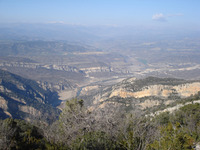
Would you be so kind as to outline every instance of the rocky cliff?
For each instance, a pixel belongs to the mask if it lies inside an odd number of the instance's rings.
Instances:
[[[43,89],[38,83],[32,80],[26,79],[6,71],[0,70],[0,114],[1,119],[3,119],[9,117],[20,119],[30,120],[35,119],[42,119],[46,121],[50,121],[55,120],[59,113],[59,111],[56,107],[61,102],[58,100],[58,96],[56,92],[51,91],[47,89]]]
[[[81,70],[80,70],[75,67],[70,66],[66,65],[43,65],[38,63],[34,63],[18,62],[8,62],[4,61],[6,62],[0,62],[0,67],[17,67],[26,68],[37,69],[41,68],[44,69],[48,69],[64,71],[75,72],[81,72]]]
[[[177,79],[169,78],[165,78],[147,77],[149,78],[141,79],[129,78],[117,84],[103,89],[97,94],[93,95],[93,103],[97,105],[101,108],[105,107],[106,105],[110,105],[114,103],[118,103],[120,107],[121,106],[125,107],[130,110],[144,110],[150,108],[157,107],[163,105],[167,105],[174,102],[191,96],[197,94],[200,90],[200,81],[194,80],[196,81],[192,81]]]

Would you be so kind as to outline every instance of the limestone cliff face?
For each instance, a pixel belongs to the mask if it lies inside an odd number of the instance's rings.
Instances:
[[[80,93],[80,95],[88,95],[92,90],[96,90],[100,87],[97,85],[93,85],[95,86],[89,86],[83,87]]]
[[[89,67],[85,68],[80,68],[80,70],[84,71],[86,73],[101,72],[111,72],[114,70],[112,68],[108,67]]]
[[[108,102],[122,103],[128,106],[132,106],[133,109],[138,109],[142,110],[148,108],[161,105],[167,105],[175,101],[180,99],[189,97],[189,96],[197,94],[200,90],[200,81],[189,81],[177,79],[167,78],[163,78],[150,77],[143,79],[139,79],[131,78],[124,80],[121,82],[108,88],[102,90],[99,95],[95,95],[94,98],[93,103],[100,106],[101,107],[105,106]]]
[[[65,90],[74,89],[75,88],[72,84],[68,82],[62,83],[54,83],[56,84],[52,83],[39,81],[37,81],[37,82],[42,89],[46,90],[57,91],[61,91]]]
[[[31,115],[41,117],[42,114],[41,111],[40,111],[33,107],[29,106],[19,106],[19,110],[26,113],[31,114]]]
[[[139,91],[133,92],[127,91],[127,90],[122,88],[116,89],[112,91],[110,96],[108,97],[110,98],[116,96],[123,98],[133,97],[136,98],[148,97],[151,96],[162,97],[166,98],[170,96],[171,95],[176,95],[182,98],[188,97],[190,96],[198,93],[199,90],[200,92],[200,82],[195,82],[193,83],[189,83],[181,84],[176,86],[166,85],[155,85],[145,86]]]
[[[0,96],[0,108],[2,108],[4,114],[5,113],[7,116],[12,117],[12,116],[8,111],[8,103],[4,98]]]
[[[1,62],[0,65],[0,67],[14,67],[27,68],[36,69],[40,68],[51,69],[64,71],[75,72],[80,72],[80,70],[78,68],[66,65],[43,65],[38,63],[34,63],[18,62],[10,62],[4,61],[6,62]]]

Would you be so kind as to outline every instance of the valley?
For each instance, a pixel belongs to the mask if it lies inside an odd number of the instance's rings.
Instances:
[[[200,19],[200,1],[196,0],[191,1],[187,0],[174,1],[134,0],[121,1],[117,0],[77,0],[73,1],[67,0],[0,0],[0,150],[200,150]]]
[[[190,38],[186,39],[178,39],[175,41],[168,40],[158,41],[156,38],[154,41],[142,42],[137,40],[131,41],[130,39],[125,42],[118,42],[120,39],[113,39],[109,41],[99,41],[99,44],[90,42],[90,45],[87,44],[63,41],[24,41],[0,42],[0,49],[1,54],[0,59],[0,69],[2,69],[29,79],[35,80],[43,86],[46,86],[58,92],[62,100],[65,100],[90,93],[90,86],[99,87],[97,88],[92,88],[93,92],[99,89],[119,82],[129,77],[144,78],[149,76],[178,78],[183,79],[200,79],[200,63],[198,58],[200,55],[199,50],[198,38],[193,41]],[[193,45],[192,50],[191,49],[191,44]]]
[[[44,147],[40,149],[70,149],[81,149],[81,146],[92,146],[86,141],[98,142],[94,146],[98,147],[108,143],[105,147],[124,149],[148,149],[148,147],[154,147],[161,136],[165,139],[165,134],[162,134],[162,130],[169,127],[174,130],[179,131],[173,134],[171,138],[178,136],[182,138],[186,136],[194,142],[189,144],[190,147],[198,147],[199,124],[200,74],[200,66],[199,37],[188,36],[174,37],[167,37],[164,35],[158,39],[154,36],[146,39],[123,37],[123,41],[120,37],[94,37],[81,40],[53,40],[48,38],[36,39],[32,37],[25,39],[21,38],[0,41],[0,117],[0,142],[7,146],[6,141],[15,141],[14,148],[17,144],[18,147],[32,143],[31,147],[38,144]],[[130,144],[138,139],[140,140],[139,144]],[[178,123],[185,127],[180,129]],[[9,137],[18,137],[15,139],[9,139]],[[14,130],[11,136],[10,130]],[[177,148],[180,144],[180,141],[178,141]],[[21,143],[20,137],[24,139]],[[30,135],[33,140],[29,140]],[[33,142],[37,139],[38,143]]]
[[[126,51],[116,51],[114,46],[118,46],[117,43],[113,43],[114,39],[112,39],[113,47],[109,49],[109,44],[103,47],[95,47],[96,43],[91,45],[64,41],[28,41],[18,42],[16,41],[0,43],[0,51],[3,55],[0,56],[0,68],[2,71],[9,72],[26,79],[36,82],[40,88],[54,93],[58,96],[51,100],[51,105],[62,110],[65,106],[65,102],[74,98],[83,99],[86,105],[90,110],[107,108],[111,105],[135,112],[142,111],[152,111],[157,109],[162,106],[166,106],[175,102],[196,94],[200,91],[200,63],[198,57],[200,54],[197,50],[198,46],[196,42],[193,50],[188,51],[190,44],[177,47],[171,40],[166,43],[171,43],[170,46],[177,50],[172,50],[168,48],[164,49],[170,45],[161,45],[159,42],[152,42],[144,44],[134,43],[135,47],[127,40]],[[1,108],[7,116],[12,116],[9,111],[7,103],[4,97]],[[18,106],[18,109],[31,114],[35,113],[37,108],[32,107],[22,108],[22,106]],[[10,91],[2,85],[2,93]],[[11,98],[21,102],[18,97],[9,97]],[[152,47],[159,47],[160,45],[163,49],[155,49]],[[183,44],[185,40],[179,42]]]

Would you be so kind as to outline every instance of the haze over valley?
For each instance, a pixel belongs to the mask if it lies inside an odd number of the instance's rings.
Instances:
[[[169,35],[164,30],[162,34],[157,31],[153,33],[148,30],[140,31],[136,31],[129,29],[132,32],[128,33],[126,28],[114,27],[92,27],[76,26],[60,24],[37,24],[37,31],[40,33],[31,30],[34,25],[26,24],[19,24],[15,27],[8,27],[9,31],[5,30],[1,27],[0,32],[7,35],[12,34],[16,35],[5,39],[1,38],[0,47],[1,56],[0,57],[0,68],[29,79],[35,80],[42,85],[57,91],[60,95],[61,100],[65,100],[73,97],[80,96],[82,88],[96,89],[119,82],[126,78],[131,77],[142,78],[150,76],[163,77],[171,77],[185,79],[199,79],[199,54],[200,45],[199,44],[200,37],[191,33],[184,33],[180,34],[176,33]],[[82,28],[84,28],[84,41],[81,33],[76,35],[69,33],[76,37],[65,40],[64,36],[68,36],[67,32],[81,32]],[[107,36],[102,34],[106,34],[109,29],[114,33]],[[64,33],[59,31],[62,26]],[[102,33],[94,32],[101,29]],[[24,31],[30,30],[29,35]],[[54,34],[55,30],[57,31],[53,37],[50,35]],[[20,28],[22,25],[25,29]],[[147,35],[143,36],[146,31]],[[91,33],[90,28],[93,32]],[[25,36],[27,40],[24,39]]]

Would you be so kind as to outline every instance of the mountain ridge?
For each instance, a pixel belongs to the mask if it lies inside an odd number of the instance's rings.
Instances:
[[[200,81],[196,80],[187,80],[171,78],[165,78],[150,77],[142,79],[130,78],[126,79],[121,82],[106,88],[101,89],[100,91],[93,95],[87,96],[90,97],[90,101],[99,108],[104,108],[107,104],[110,105],[116,105],[121,106],[133,111],[138,110],[143,111],[141,110],[151,109],[155,107],[159,107],[163,105],[168,105],[172,103],[192,96],[193,95],[197,94],[200,90]]]
[[[58,106],[61,101],[58,100],[58,96],[57,93],[52,91],[41,88],[37,82],[32,80],[23,78],[19,76],[3,70],[0,70],[0,92],[1,110],[0,108],[1,118],[4,119],[10,117],[18,119],[30,120],[36,118],[38,119],[41,118],[48,121],[56,119],[60,111],[55,107]]]

